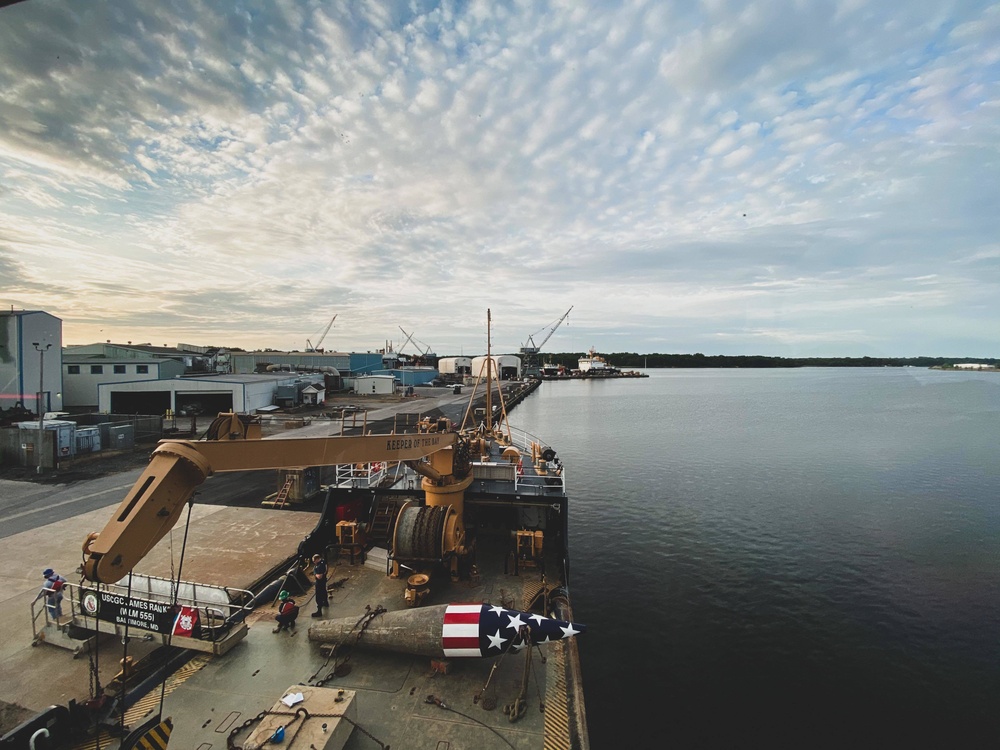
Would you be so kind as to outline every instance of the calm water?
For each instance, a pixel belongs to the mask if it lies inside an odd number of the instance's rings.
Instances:
[[[567,466],[572,499],[571,534],[572,587],[575,615],[590,628],[580,642],[593,747],[817,746],[1000,746],[1000,373],[950,373],[913,369],[806,369],[802,370],[653,370],[648,380],[548,383],[515,410],[515,423],[551,442]]]

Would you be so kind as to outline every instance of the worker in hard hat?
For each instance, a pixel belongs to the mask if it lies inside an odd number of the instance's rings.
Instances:
[[[295,627],[295,622],[299,612],[299,607],[294,600],[286,590],[281,590],[278,596],[278,614],[274,617],[278,625],[273,631],[275,634],[284,630],[290,630],[294,635]]]

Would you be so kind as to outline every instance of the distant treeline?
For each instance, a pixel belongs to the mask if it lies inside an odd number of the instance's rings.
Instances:
[[[613,366],[621,369],[650,368],[785,368],[808,367],[941,367],[945,368],[960,363],[981,363],[997,366],[1000,360],[987,358],[952,358],[930,357],[893,358],[879,357],[834,357],[792,358],[744,355],[737,356],[693,354],[643,354],[622,352],[602,355]],[[575,369],[584,353],[543,354],[542,361],[563,365],[569,369]]]

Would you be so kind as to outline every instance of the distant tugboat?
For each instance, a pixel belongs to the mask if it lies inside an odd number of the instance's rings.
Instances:
[[[540,368],[540,375],[543,380],[566,378],[570,376],[563,365],[549,362],[550,363],[544,363]]]

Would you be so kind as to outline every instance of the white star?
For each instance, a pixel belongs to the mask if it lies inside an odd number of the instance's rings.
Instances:
[[[528,644],[522,641],[523,642],[519,642],[512,645],[513,650],[518,651],[519,651],[525,648]]]
[[[541,625],[543,621],[547,620],[548,618],[542,616],[536,613],[531,615],[529,619],[534,620],[540,625]]]
[[[548,634],[546,634],[545,638],[540,641],[536,642],[539,644],[542,644],[550,642],[550,638]]]
[[[581,632],[581,631],[574,629],[572,623],[568,623],[568,627],[559,627],[563,632],[563,637],[568,637],[572,636]]]
[[[496,605],[494,605],[490,607],[490,611],[498,615],[503,614],[504,610],[504,608],[500,606]]]
[[[511,627],[518,630],[526,624],[519,618],[521,613],[517,613],[519,614],[512,616],[508,615],[509,619],[509,623],[507,627]]]
[[[502,644],[508,640],[508,639],[500,637],[500,630],[498,629],[496,634],[491,636],[489,635],[487,636],[490,641],[490,645],[489,648],[497,648],[498,650],[502,650]]]

